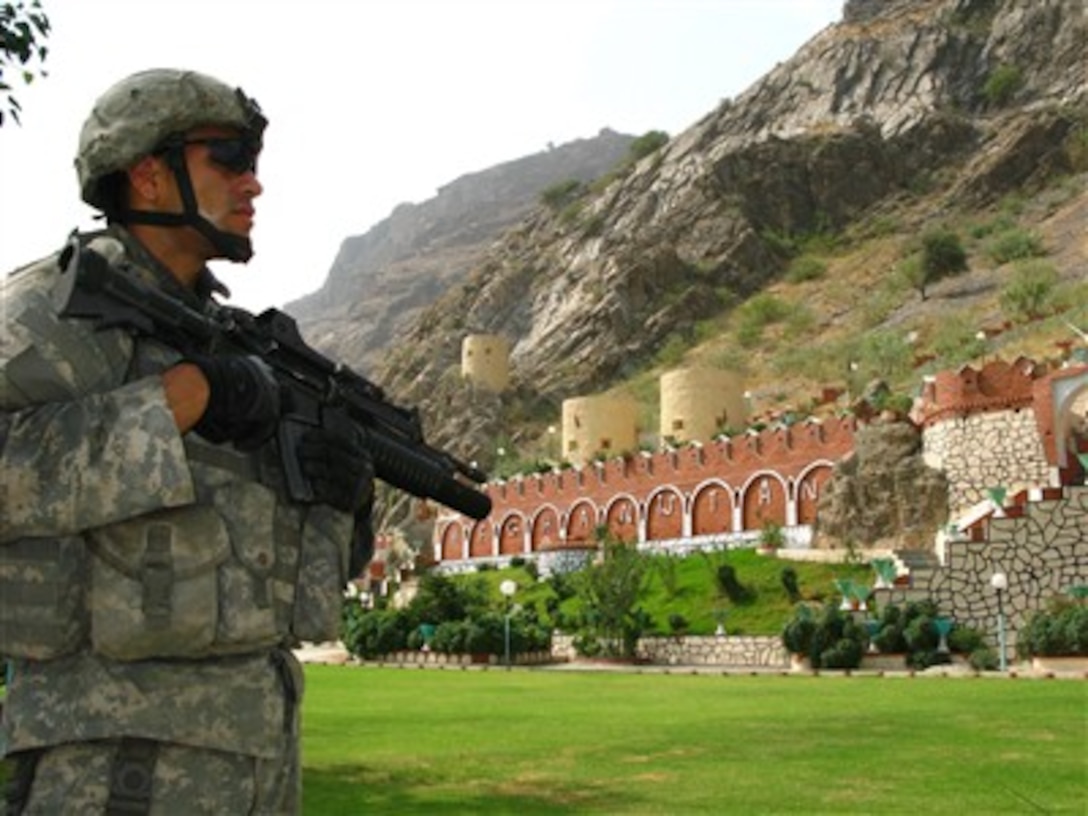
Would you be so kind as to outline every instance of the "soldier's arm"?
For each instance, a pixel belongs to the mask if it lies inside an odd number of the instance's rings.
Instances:
[[[66,535],[163,508],[185,505],[194,501],[193,485],[178,423],[195,422],[193,392],[168,382],[172,377],[153,375],[122,385],[131,352],[131,341],[122,331],[96,332],[78,322],[57,320],[47,295],[26,276],[19,280],[6,282],[0,297],[0,487],[0,543],[24,537]]]

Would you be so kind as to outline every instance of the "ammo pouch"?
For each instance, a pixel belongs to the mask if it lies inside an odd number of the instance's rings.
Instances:
[[[272,523],[277,514],[274,495],[260,487],[247,486],[246,507],[259,510],[250,517],[254,529],[241,531],[242,521],[220,511],[241,500],[232,484],[221,485],[214,506],[196,505],[158,512],[91,531],[88,536],[92,559],[90,604],[92,649],[116,661],[166,657],[191,658],[252,651],[279,643],[286,631],[289,603],[277,603],[274,582],[277,556]],[[282,583],[290,587],[292,576],[282,575]],[[257,551],[245,549],[244,544],[251,544]]]
[[[345,543],[351,541],[354,521],[351,516],[320,504],[309,508],[302,538],[291,628],[298,641],[323,642],[339,639],[344,588],[348,578],[348,561],[350,549]]]
[[[216,635],[218,620],[217,568],[229,557],[229,539],[217,512],[206,506],[159,512],[92,531],[88,536],[92,554],[90,605],[92,646],[96,652],[117,660],[134,660],[151,657],[182,657],[208,654]]]
[[[75,535],[55,538],[29,538],[0,545],[0,655],[37,660],[49,660],[75,651],[86,641],[88,617],[86,611],[86,576],[89,568],[87,551],[82,536]]]
[[[277,502],[275,492],[257,484],[233,481],[228,474],[194,463],[209,502],[156,512],[89,531],[83,536],[25,539],[0,546],[0,655],[44,661],[71,654],[87,646],[111,660],[130,661],[155,658],[192,658],[252,652],[294,639],[321,642],[338,637],[352,517],[323,506],[289,507]]]

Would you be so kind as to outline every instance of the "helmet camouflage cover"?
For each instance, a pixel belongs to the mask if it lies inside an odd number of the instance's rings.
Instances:
[[[97,209],[106,210],[110,203],[101,187],[101,181],[113,173],[127,169],[139,159],[154,152],[171,135],[180,134],[199,126],[219,125],[237,128],[259,147],[266,121],[257,104],[239,89],[231,88],[217,79],[197,72],[171,69],[152,69],[137,73],[113,85],[96,102],[81,131],[76,164],[82,199]]]

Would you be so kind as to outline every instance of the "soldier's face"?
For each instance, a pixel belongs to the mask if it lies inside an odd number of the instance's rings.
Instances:
[[[222,231],[248,237],[253,227],[255,211],[254,199],[264,191],[256,176],[256,156],[233,129],[208,127],[192,131],[186,135],[186,160],[195,197],[201,215]]]

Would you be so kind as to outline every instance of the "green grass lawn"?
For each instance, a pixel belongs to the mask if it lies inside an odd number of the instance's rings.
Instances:
[[[304,714],[304,797],[306,814],[715,814],[871,813],[876,814],[957,814],[1085,813],[1088,800],[1088,684],[1081,680],[950,677],[738,676],[520,670],[471,671],[309,666]]]

